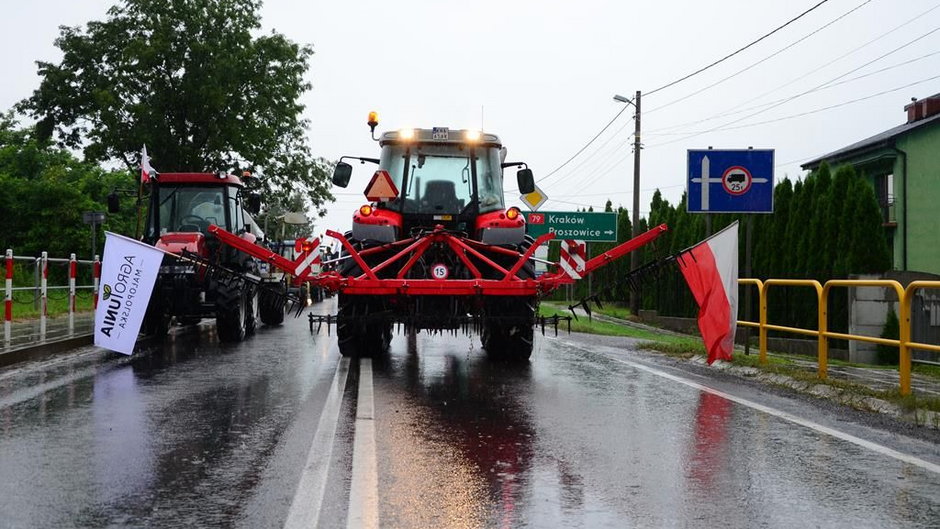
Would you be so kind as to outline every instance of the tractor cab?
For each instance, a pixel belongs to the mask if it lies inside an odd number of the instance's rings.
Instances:
[[[431,129],[407,129],[385,133],[378,139],[381,150],[379,159],[355,158],[363,162],[372,162],[378,165],[377,175],[386,173],[398,194],[362,207],[354,216],[353,235],[355,239],[388,242],[439,226],[480,239],[488,228],[513,228],[514,236],[505,243],[520,243],[524,234],[523,221],[517,209],[509,214],[511,227],[506,225],[508,211],[505,206],[503,168],[525,164],[504,162],[506,151],[496,135],[472,130],[453,130],[436,126]],[[337,165],[333,183],[345,188],[353,167],[342,161]],[[527,168],[518,171],[519,189],[529,193],[533,184],[531,171]]]
[[[208,230],[210,225],[216,225],[234,233],[250,232],[253,222],[246,211],[247,202],[253,202],[244,190],[240,178],[231,175],[204,173],[162,173],[153,184],[150,210],[144,240],[148,243],[166,247],[170,251],[185,249],[196,253],[205,254],[206,239],[213,239]]]

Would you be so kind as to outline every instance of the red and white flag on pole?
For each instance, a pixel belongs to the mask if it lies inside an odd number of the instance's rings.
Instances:
[[[680,254],[677,259],[680,269],[688,284],[699,307],[698,323],[707,353],[709,365],[717,359],[731,361],[736,329],[738,280],[738,225],[737,221],[721,231]]]
[[[141,183],[148,183],[151,177],[155,176],[158,172],[150,165],[150,159],[147,153],[146,145],[144,145],[141,152],[141,160],[140,164],[141,170]]]

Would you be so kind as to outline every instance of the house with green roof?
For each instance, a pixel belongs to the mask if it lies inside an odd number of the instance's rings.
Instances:
[[[903,108],[907,114],[906,123],[802,164],[804,170],[815,170],[825,161],[832,167],[848,164],[854,166],[857,171],[871,179],[883,212],[883,222],[893,257],[894,270],[925,272],[940,275],[940,93],[923,99],[915,99]]]

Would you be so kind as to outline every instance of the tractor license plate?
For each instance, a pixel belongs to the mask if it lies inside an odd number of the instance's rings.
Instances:
[[[435,220],[445,221],[449,221],[453,220],[453,216],[451,215],[434,215],[433,218]]]
[[[449,128],[445,127],[433,127],[432,132],[432,140],[449,140]]]

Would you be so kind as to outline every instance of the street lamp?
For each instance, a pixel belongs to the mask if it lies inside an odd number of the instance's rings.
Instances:
[[[619,102],[635,106],[634,161],[633,199],[632,216],[632,237],[639,236],[640,170],[641,133],[641,113],[640,109],[641,97],[641,91],[637,90],[633,101],[621,95],[614,95],[613,99]],[[633,315],[637,317],[639,310],[639,296],[635,290],[631,290],[630,299],[630,310]],[[639,256],[637,252],[633,250],[630,261],[631,271],[636,270],[639,266]]]

